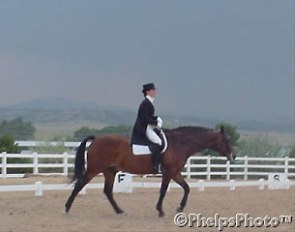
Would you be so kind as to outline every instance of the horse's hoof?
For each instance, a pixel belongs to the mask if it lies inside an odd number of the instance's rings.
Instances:
[[[163,218],[165,215],[165,213],[163,212],[159,212],[159,218]]]
[[[123,216],[127,216],[127,213],[125,212],[123,212],[117,215]]]
[[[69,215],[69,211],[66,210],[62,213],[65,215]]]
[[[119,214],[124,214],[124,211],[120,209],[121,210],[117,210],[116,213]]]
[[[180,207],[177,207],[176,210],[177,213],[179,213],[183,211],[184,210]]]

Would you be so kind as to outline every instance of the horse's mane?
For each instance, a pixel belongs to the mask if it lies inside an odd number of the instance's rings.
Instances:
[[[168,140],[173,141],[177,140],[181,142],[186,143],[189,141],[196,141],[196,137],[200,137],[201,136],[207,132],[209,132],[213,131],[212,129],[204,127],[196,126],[182,126],[180,127],[179,127],[171,129],[166,129],[164,130],[165,134],[166,135]]]
[[[206,132],[209,132],[213,130],[210,128],[195,126],[182,126],[180,127],[179,127],[171,129],[164,129],[165,133],[171,134],[172,132],[172,134],[183,133],[194,134],[198,134]]]
[[[184,143],[189,144],[187,143],[195,144],[199,144],[202,140],[203,135],[207,133],[208,132],[212,132],[213,130],[209,128],[196,126],[181,126],[183,127],[179,127],[171,129],[165,129],[164,131],[168,141],[175,143],[177,141],[181,143]]]

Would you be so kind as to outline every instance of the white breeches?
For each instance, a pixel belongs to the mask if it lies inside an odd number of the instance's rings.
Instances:
[[[162,142],[158,135],[157,135],[153,129],[156,128],[150,125],[148,125],[146,131],[147,138],[152,142],[159,145],[162,145]]]

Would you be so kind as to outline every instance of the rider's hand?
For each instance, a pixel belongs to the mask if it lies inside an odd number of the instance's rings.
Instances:
[[[159,117],[157,117],[157,126],[158,128],[162,128],[163,122],[163,120]]]

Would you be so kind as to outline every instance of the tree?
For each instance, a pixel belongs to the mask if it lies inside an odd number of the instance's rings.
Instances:
[[[294,145],[290,153],[289,154],[290,159],[291,158],[295,158],[295,145]]]
[[[98,135],[115,134],[125,136],[130,136],[132,128],[131,126],[125,125],[119,125],[117,126],[109,126],[105,127],[98,131]]]
[[[15,145],[15,141],[12,136],[8,135],[2,135],[4,136],[0,137],[0,152],[15,153],[19,153],[20,151],[20,149],[16,143]]]
[[[236,150],[240,155],[254,156],[258,156],[262,157],[264,156],[275,157],[278,153],[279,151],[282,147],[282,145],[277,143],[273,141],[269,138],[265,136],[253,136],[246,139],[241,140]]]
[[[36,129],[32,124],[31,122],[24,122],[21,117],[19,117],[9,121],[3,121],[0,125],[0,136],[3,135],[11,135],[14,139],[19,140],[29,140],[34,139],[34,134],[35,136]]]
[[[15,142],[15,141],[11,135],[2,135],[4,136],[0,137],[0,152],[15,153],[20,153],[21,149],[20,148]],[[7,162],[8,164],[15,163],[32,163],[32,159],[30,158],[7,158]],[[21,173],[32,172],[32,168],[9,168],[8,171],[8,173]]]
[[[224,127],[224,130],[225,132],[228,136],[232,146],[234,146],[238,145],[238,141],[240,137],[240,135],[237,131],[237,127],[228,123],[220,122],[222,123],[219,123],[215,125],[215,129],[221,129],[219,128]]]
[[[83,127],[78,130],[74,132],[74,136],[73,136],[76,141],[80,141],[84,139],[86,137],[91,135],[95,135],[98,134],[98,129],[86,127]]]

